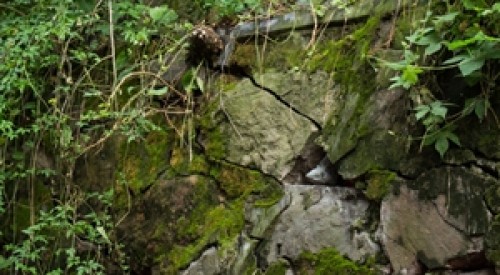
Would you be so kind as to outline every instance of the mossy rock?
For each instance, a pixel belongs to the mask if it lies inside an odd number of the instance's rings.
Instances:
[[[344,257],[337,251],[333,248],[326,248],[317,253],[305,252],[302,253],[296,263],[298,274],[330,275],[344,275],[346,274],[363,275],[378,274],[373,269],[365,265],[358,264]]]
[[[266,270],[264,274],[265,275],[285,275],[288,268],[288,264],[286,262],[282,261],[279,261],[272,263]]]
[[[390,192],[392,186],[392,182],[396,179],[397,175],[393,172],[389,171],[377,170],[373,170],[375,171],[370,171],[367,175],[367,187],[365,193],[366,197],[371,200],[380,201]]]
[[[497,266],[500,266],[500,215],[496,215],[492,221],[485,239],[486,252],[487,258]]]
[[[136,194],[150,185],[154,182],[169,163],[169,158],[170,152],[174,146],[175,142],[172,133],[165,131],[156,131],[147,134],[143,141],[133,142],[129,143],[122,139],[119,141],[120,145],[120,162],[118,166],[118,173],[123,174],[123,179],[128,188]]]

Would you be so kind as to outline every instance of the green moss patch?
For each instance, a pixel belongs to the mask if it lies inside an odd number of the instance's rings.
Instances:
[[[333,248],[326,248],[317,253],[305,252],[302,253],[297,261],[298,270],[298,274],[332,275],[356,274],[363,275],[378,274],[374,270],[366,265],[360,265],[342,256],[338,251]]]
[[[144,141],[128,143],[124,141],[120,141],[123,143],[120,154],[121,158],[118,171],[122,173],[124,177],[123,178],[130,190],[137,194],[142,189],[153,183],[161,172],[168,166],[168,158],[169,152],[173,146],[174,142],[173,137],[168,131],[156,131],[148,134]]]
[[[367,186],[365,194],[370,200],[380,201],[388,194],[391,189],[392,183],[396,177],[396,175],[394,172],[378,170],[370,171],[367,176]]]
[[[266,270],[264,274],[267,275],[285,275],[288,268],[286,263],[282,261],[278,261],[271,264]]]

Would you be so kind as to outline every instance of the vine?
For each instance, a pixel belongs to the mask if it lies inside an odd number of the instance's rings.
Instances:
[[[414,104],[415,117],[425,128],[425,132],[421,140],[421,146],[428,145],[433,145],[442,158],[450,146],[450,142],[460,146],[460,140],[454,132],[457,126],[457,122],[474,113],[480,122],[485,119],[488,113],[495,114],[491,108],[490,98],[496,91],[495,84],[500,76],[500,69],[497,61],[500,57],[500,3],[484,0],[460,0],[435,3],[430,5],[433,11],[429,9],[425,18],[421,20],[415,30],[403,43],[404,52],[403,59],[398,62],[390,62],[383,60],[378,60],[380,65],[388,67],[400,73],[392,78],[393,83],[390,88],[402,87],[415,93]],[[436,98],[440,94],[435,89],[432,93],[424,83],[428,72],[450,70],[458,69],[458,75],[472,87],[480,87],[478,94],[464,101],[459,112],[450,113],[449,108],[455,105]]]

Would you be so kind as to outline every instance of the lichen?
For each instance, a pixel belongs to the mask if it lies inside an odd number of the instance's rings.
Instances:
[[[333,248],[325,248],[317,253],[305,252],[302,253],[297,261],[298,274],[332,275],[357,274],[362,275],[377,274],[375,270],[367,265],[360,265],[342,256],[338,251]]]

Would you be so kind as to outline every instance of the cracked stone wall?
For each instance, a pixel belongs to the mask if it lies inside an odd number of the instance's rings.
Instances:
[[[493,274],[495,267],[500,265],[500,161],[500,130],[492,119],[482,122],[463,120],[457,127],[463,147],[452,147],[443,160],[431,147],[422,149],[411,137],[423,134],[410,114],[411,105],[408,91],[387,89],[391,75],[387,71],[374,69],[360,54],[401,55],[401,50],[380,48],[392,28],[392,16],[398,1],[358,1],[360,5],[334,15],[331,24],[316,41],[317,52],[305,53],[312,36],[311,22],[304,20],[300,30],[290,32],[286,27],[289,17],[281,16],[284,25],[276,25],[266,41],[242,27],[258,28],[273,21],[239,26],[244,41],[234,41],[231,62],[253,69],[251,78],[217,74],[195,115],[190,147],[172,131],[165,130],[162,135],[151,136],[143,143],[128,146],[118,140],[108,155],[117,162],[117,173],[127,185],[118,185],[116,198],[122,219],[117,234],[124,243],[134,271],[143,274],[269,274],[418,274]],[[82,182],[99,182],[97,171],[104,166],[111,175],[113,165],[90,166],[79,177]],[[421,15],[415,7],[408,8],[397,20],[412,20]],[[500,98],[492,98],[492,110],[499,110]],[[404,30],[396,29],[395,39],[404,35]],[[367,40],[366,52],[358,52]],[[352,21],[345,18],[346,13],[353,15]],[[263,51],[266,60],[257,59]],[[376,9],[380,14],[365,13]]]

